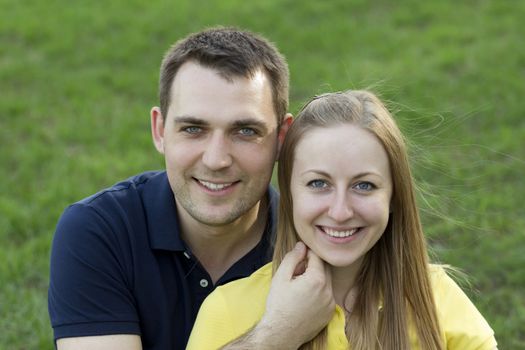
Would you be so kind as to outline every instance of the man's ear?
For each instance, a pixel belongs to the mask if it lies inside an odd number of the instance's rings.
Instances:
[[[287,113],[283,119],[280,126],[279,130],[278,139],[278,153],[280,153],[281,148],[285,138],[286,134],[288,131],[293,122],[293,118],[292,114],[288,113]]]
[[[150,113],[151,121],[151,130],[153,142],[156,148],[159,153],[164,154],[164,119],[160,110],[160,108],[155,106],[151,109]]]

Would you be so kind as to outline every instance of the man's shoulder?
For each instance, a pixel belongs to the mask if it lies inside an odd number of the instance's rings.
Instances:
[[[83,232],[107,232],[110,227],[113,232],[119,232],[130,225],[137,230],[146,225],[144,217],[147,211],[147,203],[153,201],[144,197],[155,197],[154,192],[158,197],[163,181],[166,176],[164,171],[149,171],[131,177],[70,205],[65,209],[60,218],[57,227],[57,234],[62,231],[79,233]]]
[[[96,206],[106,200],[132,200],[137,199],[137,196],[141,196],[143,188],[149,183],[161,180],[166,177],[165,171],[147,171],[128,178],[98,192],[79,201],[73,204],[80,204],[88,206]]]

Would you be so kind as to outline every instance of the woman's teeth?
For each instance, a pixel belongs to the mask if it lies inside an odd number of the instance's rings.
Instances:
[[[356,228],[349,230],[343,230],[343,231],[331,229],[329,228],[324,228],[323,231],[328,235],[332,237],[343,238],[351,236],[356,233],[358,229]]]

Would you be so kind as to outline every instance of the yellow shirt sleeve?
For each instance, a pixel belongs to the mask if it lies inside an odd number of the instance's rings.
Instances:
[[[199,312],[186,348],[188,350],[207,350],[218,349],[234,339],[236,335],[232,334],[233,326],[230,319],[229,310],[222,295],[219,291],[215,291],[207,297],[201,307]]]
[[[271,264],[268,264],[249,277],[229,283],[218,288],[207,297],[200,310],[186,349],[193,350],[214,350],[222,347],[249,331],[260,319],[264,312],[264,306],[271,282]],[[431,277],[438,315],[447,350],[493,350],[497,345],[493,331],[483,317],[462,290],[446,273],[441,267],[431,266]],[[334,349],[349,346],[343,333],[337,338],[338,332],[334,332],[334,324],[330,329],[329,342]],[[344,329],[344,316],[340,322],[336,322],[338,328]],[[337,316],[330,323],[337,321]]]
[[[484,318],[474,305],[461,289],[447,274],[442,268],[434,267],[433,276],[435,299],[441,326],[445,337],[448,350],[493,350],[497,345],[493,331]]]
[[[261,318],[264,312],[266,299],[271,282],[272,272],[271,262],[258,270],[248,277],[231,282],[219,287],[206,298],[200,309],[186,348],[188,350],[213,350],[218,349],[238,338],[254,327]]]

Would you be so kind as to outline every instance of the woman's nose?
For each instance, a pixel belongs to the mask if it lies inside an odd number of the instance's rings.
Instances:
[[[350,195],[345,191],[341,191],[340,193],[336,193],[334,198],[330,205],[328,212],[328,216],[337,222],[343,222],[353,217],[354,212],[353,212],[351,200]]]

